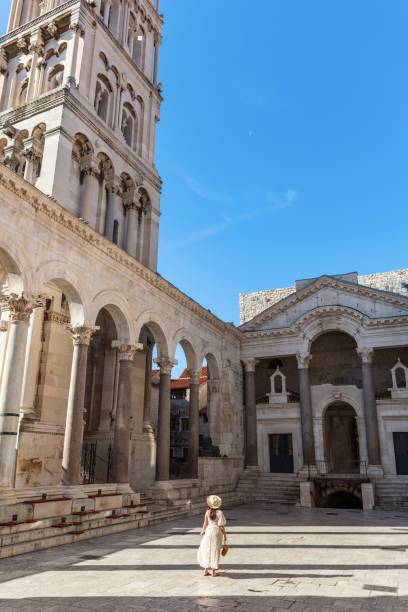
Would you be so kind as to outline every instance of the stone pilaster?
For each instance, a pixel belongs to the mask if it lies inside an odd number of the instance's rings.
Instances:
[[[255,386],[255,373],[256,365],[258,361],[254,358],[244,360],[245,372],[245,401],[246,417],[245,421],[246,425],[246,450],[245,455],[246,467],[258,467],[257,425],[256,403]]]
[[[176,362],[168,357],[162,357],[155,360],[160,369],[159,402],[157,440],[156,481],[168,481],[170,476],[170,414],[171,404],[170,400],[171,386],[171,371]]]
[[[62,466],[62,483],[68,485],[80,484],[81,480],[80,475],[80,466],[84,427],[84,406],[88,348],[92,335],[98,328],[94,326],[74,326],[69,328],[72,334],[74,348],[73,352],[67,411]]]
[[[313,425],[313,414],[311,398],[309,371],[309,366],[312,355],[297,353],[297,358],[299,378],[300,408],[301,420],[303,455],[303,461],[305,466],[315,465],[315,449]]]
[[[14,479],[16,459],[16,445],[20,412],[22,386],[28,327],[33,305],[32,301],[23,295],[11,294],[0,297],[1,308],[9,312],[7,347],[4,362],[0,393],[0,486],[13,487]]]

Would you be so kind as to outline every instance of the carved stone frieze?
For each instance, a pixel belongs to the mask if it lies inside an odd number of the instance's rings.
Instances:
[[[71,333],[74,346],[77,345],[84,345],[89,346],[92,336],[99,328],[99,326],[93,326],[78,325],[74,326],[67,326],[67,328]]]
[[[168,357],[159,357],[154,360],[157,365],[159,366],[161,374],[171,374],[172,370],[175,365],[177,365],[177,361],[173,360]]]
[[[0,303],[2,310],[7,310],[9,313],[9,319],[11,322],[16,321],[28,321],[32,312],[34,305],[34,301],[23,294],[19,294],[12,293],[8,295],[1,295],[0,299]]]
[[[117,349],[119,361],[133,361],[137,351],[143,351],[143,344],[138,343],[134,345],[125,343],[117,340],[112,342],[112,347]]]

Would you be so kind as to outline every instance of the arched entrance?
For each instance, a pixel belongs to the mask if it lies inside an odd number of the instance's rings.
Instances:
[[[325,455],[327,466],[327,471],[333,473],[358,473],[360,468],[360,458],[358,432],[355,411],[350,405],[344,402],[337,402],[330,405],[325,412],[324,420]]]
[[[349,509],[361,509],[363,508],[361,499],[355,494],[351,492],[342,490],[337,490],[329,495],[324,502],[324,507],[328,508]]]

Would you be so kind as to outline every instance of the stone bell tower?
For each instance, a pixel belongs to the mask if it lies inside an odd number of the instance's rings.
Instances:
[[[13,0],[7,34],[0,38],[0,162],[7,165],[76,216],[150,268],[156,270],[160,204],[161,181],[154,164],[156,132],[162,98],[158,75],[158,62],[162,23],[157,0]]]

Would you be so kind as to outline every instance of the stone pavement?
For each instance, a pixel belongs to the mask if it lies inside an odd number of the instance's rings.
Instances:
[[[243,506],[226,510],[231,547],[218,578],[203,577],[196,563],[201,517],[193,517],[86,541],[0,561],[0,611],[44,611],[51,612],[100,610],[109,612],[119,610],[182,612],[187,611],[302,611],[337,612],[345,610],[408,611],[408,513],[390,512],[376,512],[364,514],[359,511],[333,510],[302,510],[262,504],[255,506]]]

